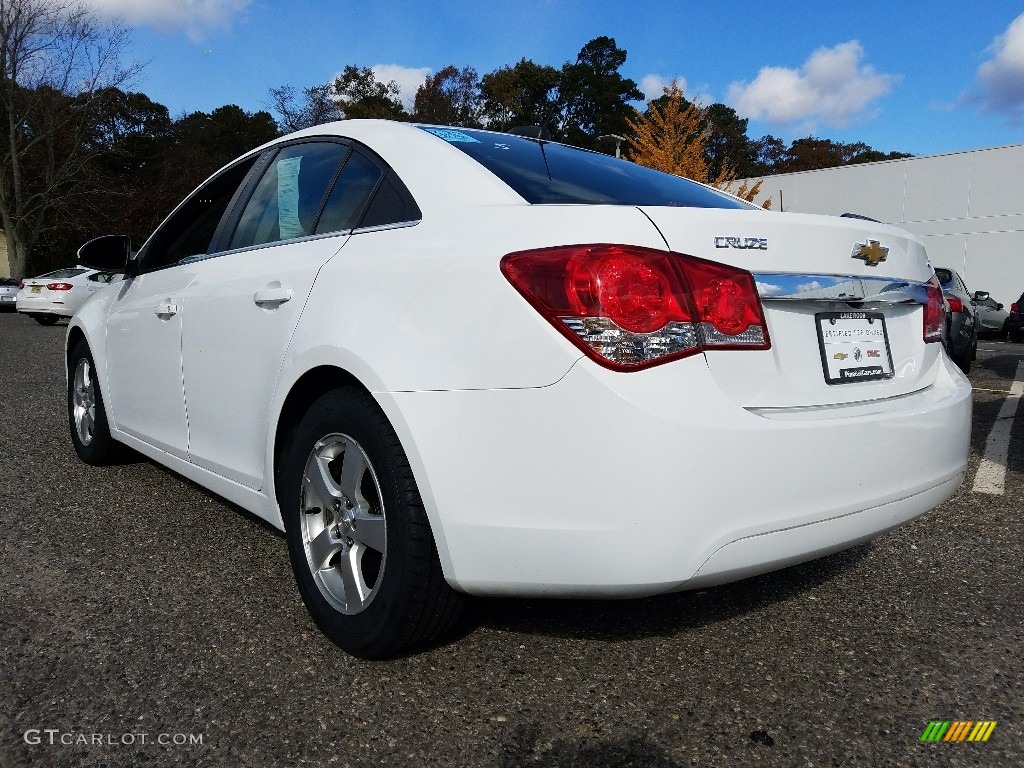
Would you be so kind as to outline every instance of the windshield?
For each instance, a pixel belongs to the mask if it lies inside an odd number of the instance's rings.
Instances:
[[[423,130],[437,136],[474,159],[502,180],[528,202],[534,204],[609,204],[743,209],[755,207],[681,177],[656,171],[625,160],[548,141],[471,129],[418,126]]]

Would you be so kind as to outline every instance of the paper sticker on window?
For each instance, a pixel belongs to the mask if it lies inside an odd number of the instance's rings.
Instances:
[[[280,239],[287,239],[300,237],[306,234],[299,220],[298,208],[299,198],[299,190],[298,181],[302,157],[295,157],[280,160],[277,165],[278,181],[278,208]]]
[[[424,128],[424,130],[437,136],[448,142],[476,143],[480,143],[478,140],[467,134],[460,131],[440,128]]]

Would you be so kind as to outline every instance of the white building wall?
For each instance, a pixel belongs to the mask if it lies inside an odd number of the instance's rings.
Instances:
[[[772,210],[839,215],[849,211],[903,227],[920,237],[926,245],[932,265],[953,268],[961,273],[971,290],[988,290],[997,300],[1007,305],[1024,293],[1024,144],[1004,147],[856,165],[766,177],[760,192],[773,198]]]

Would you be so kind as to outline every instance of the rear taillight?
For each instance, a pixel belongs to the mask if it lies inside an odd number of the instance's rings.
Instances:
[[[941,341],[945,325],[945,315],[942,290],[937,278],[933,276],[926,285],[927,299],[925,306],[923,328],[923,338],[926,343]]]
[[[1013,302],[1012,304],[1011,302],[1010,310],[1009,310],[1011,314],[1018,314],[1019,312],[1018,304],[1017,302]]]
[[[52,291],[65,291],[70,290],[74,287],[72,284],[64,282],[54,282],[46,285],[47,288]]]
[[[947,297],[947,302],[949,306],[950,311],[957,313],[963,312],[963,304],[961,300],[955,297]]]
[[[636,370],[712,349],[769,349],[770,339],[752,274],[736,268],[680,254],[632,246],[606,245],[576,245],[512,253],[502,259],[501,270],[514,287],[561,333],[599,363],[617,370]]]
[[[19,290],[20,290],[24,289],[25,285],[24,280],[20,280],[18,286]]]

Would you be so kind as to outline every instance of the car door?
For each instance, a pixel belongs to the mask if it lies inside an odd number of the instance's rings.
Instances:
[[[205,184],[182,203],[148,240],[137,256],[138,273],[120,282],[107,316],[106,362],[109,414],[116,428],[151,445],[181,458],[187,458],[188,437],[181,360],[181,333],[186,288],[195,278],[225,211],[257,159],[253,157],[234,166]]]
[[[250,488],[262,488],[269,406],[287,346],[320,267],[342,248],[382,174],[378,164],[345,143],[326,140],[310,140],[284,146],[271,162],[224,235],[225,252],[207,261],[187,289],[182,334],[182,355],[189,428],[189,456],[194,463]]]

